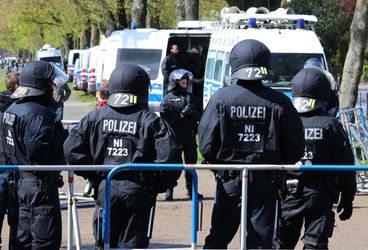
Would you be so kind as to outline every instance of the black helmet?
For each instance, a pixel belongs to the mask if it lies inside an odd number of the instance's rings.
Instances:
[[[316,58],[311,58],[307,60],[304,64],[303,68],[316,67],[322,69],[324,69],[324,65],[322,64],[321,60],[320,60]]]
[[[26,97],[36,96],[40,96],[46,94],[46,93],[52,95],[53,90],[52,87],[53,84],[60,86],[64,85],[68,81],[68,76],[58,68],[52,63],[47,62],[43,61],[32,61],[24,66],[20,74],[20,82],[19,86],[16,90],[11,97],[14,99]]]
[[[118,65],[111,74],[108,87],[109,91],[109,97],[107,103],[109,106],[116,107],[127,107],[132,106],[138,104],[146,104],[147,102],[149,91],[150,79],[148,75],[144,69],[137,65],[131,64],[127,64],[123,63]]]
[[[251,80],[258,80],[267,79],[271,78],[273,74],[270,70],[271,66],[271,54],[269,48],[261,42],[257,40],[251,39],[247,39],[239,42],[234,46],[230,53],[230,58],[229,60],[232,71],[232,79]]]
[[[173,71],[172,71],[169,77],[169,82],[168,91],[170,91],[174,89],[176,87],[178,87],[179,81],[182,79],[187,79],[188,81],[188,86],[190,81],[193,77],[193,75],[191,72],[184,69],[178,69]]]
[[[291,92],[292,90],[292,101],[296,110],[300,113],[305,113],[314,110],[319,109],[326,110],[329,98],[330,88],[330,81],[324,72],[318,68],[312,67],[300,70],[294,77],[291,81],[292,85]]]

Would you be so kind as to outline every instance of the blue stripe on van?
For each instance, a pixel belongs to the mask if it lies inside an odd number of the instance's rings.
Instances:
[[[150,102],[161,102],[163,97],[162,98],[162,94],[155,94],[149,93],[148,100]]]

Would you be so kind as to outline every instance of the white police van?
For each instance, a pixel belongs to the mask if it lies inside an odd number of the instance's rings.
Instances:
[[[79,58],[76,59],[73,72],[73,89],[76,90],[81,90],[87,92],[88,83],[87,82],[88,75],[87,70],[89,62],[90,53],[90,49],[84,49],[79,51]]]
[[[230,83],[231,76],[231,71],[229,63],[229,55],[231,50],[236,43],[245,39],[255,39],[264,43],[270,50],[272,54],[272,70],[275,76],[269,81],[264,81],[264,84],[273,88],[282,91],[290,97],[291,80],[298,71],[303,68],[304,62],[310,58],[318,58],[323,64],[326,70],[328,70],[326,58],[320,42],[314,31],[313,27],[317,22],[317,17],[308,15],[295,15],[291,9],[279,9],[273,12],[269,12],[266,8],[251,8],[244,12],[235,7],[225,8],[221,11],[222,20],[214,29],[211,39],[208,53],[206,66],[203,99],[204,106],[206,106],[210,98],[214,92]]]
[[[53,47],[49,44],[44,44],[43,47],[36,52],[36,60],[45,61],[54,63],[57,67],[64,71],[65,71],[63,63],[63,61],[61,53],[59,49]]]
[[[211,30],[203,30],[197,26],[186,30],[182,25],[181,29],[173,30],[142,29],[130,30],[127,29],[113,32],[106,43],[103,47],[103,55],[100,59],[103,61],[101,78],[108,80],[113,69],[120,63],[131,63],[139,65],[145,69],[151,78],[151,85],[149,95],[149,108],[157,113],[159,106],[162,100],[164,91],[163,86],[163,76],[161,72],[161,64],[165,57],[170,53],[171,44],[177,44],[184,55],[186,51],[196,48],[204,64],[207,57],[208,48],[211,34]]]
[[[72,78],[73,77],[74,67],[77,60],[78,59],[80,58],[80,54],[82,50],[76,49],[74,50],[70,50],[69,53],[68,58],[67,73],[70,78]]]

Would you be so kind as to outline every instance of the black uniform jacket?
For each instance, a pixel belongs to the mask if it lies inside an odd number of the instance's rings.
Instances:
[[[262,85],[260,81],[253,81],[251,82],[239,82],[224,88],[216,92],[211,98],[204,112],[198,128],[199,142],[200,151],[206,160],[212,163],[236,163],[271,164],[293,164],[299,161],[303,154],[305,143],[302,123],[290,100],[284,94],[271,89]]]
[[[354,165],[354,158],[348,138],[340,123],[334,118],[323,112],[316,111],[301,116],[304,128],[306,143],[305,151],[302,160],[305,163],[316,165]],[[335,175],[339,177],[338,182],[339,188],[345,200],[353,201],[356,190],[356,180],[354,171],[349,172],[319,171],[291,171],[289,175],[309,180],[324,180],[328,181],[333,180]]]
[[[92,111],[85,116],[75,128],[73,128],[66,141],[64,147],[66,161],[70,164],[116,165],[127,163],[175,163],[180,162],[180,153],[174,134],[165,121],[164,121],[154,113],[142,108],[138,106],[127,108],[113,108],[109,106],[106,106]],[[81,174],[85,177],[93,177],[97,173],[85,172]]]
[[[199,120],[201,116],[201,112],[199,103],[195,96],[188,92],[170,91],[164,98],[160,106],[160,116],[167,121],[172,128],[178,137],[181,135],[185,136],[191,133],[196,133]],[[180,116],[181,112],[187,107],[188,107],[183,117]]]
[[[27,97],[14,103],[4,112],[3,119],[3,131],[5,138],[5,151],[11,163],[18,165],[44,165],[65,164],[63,152],[63,143],[66,137],[66,133],[60,121],[56,121],[56,114],[50,109],[46,107],[47,103],[44,102],[41,97]]]

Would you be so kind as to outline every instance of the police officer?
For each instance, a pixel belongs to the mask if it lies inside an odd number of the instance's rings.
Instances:
[[[10,227],[9,242],[9,249],[14,249],[17,238],[18,210],[19,205],[18,202],[18,198],[16,194],[15,179],[15,172],[3,171],[0,170],[0,246],[1,244],[1,234],[4,217],[7,210],[8,218],[8,223]],[[0,126],[3,127],[3,114],[6,110],[15,100],[11,98],[12,94],[19,85],[19,73],[12,73],[14,72],[8,74],[5,80],[6,91],[0,92]],[[6,165],[10,163],[5,153],[4,148],[5,137],[2,130],[0,130],[0,165]]]
[[[16,101],[3,114],[3,132],[5,136],[5,152],[11,164],[18,165],[46,165],[65,164],[62,146],[66,135],[61,122],[56,122],[56,113],[47,107],[54,103],[52,96],[52,84],[61,86],[66,83],[68,77],[51,63],[40,61],[34,61],[26,65],[20,73],[20,85],[12,95]],[[61,242],[61,216],[58,189],[58,183],[59,171],[20,171],[17,185],[19,201],[19,222],[17,236],[20,245],[15,249],[59,249]]]
[[[344,221],[351,217],[353,208],[352,203],[356,190],[356,184],[354,172],[291,171],[288,176],[289,195],[282,201],[282,221],[280,229],[280,248],[294,249],[300,236],[301,229],[304,222],[305,230],[302,240],[306,249],[328,249],[328,240],[332,235],[334,224],[334,213],[332,209],[333,203],[337,203],[340,191],[341,196],[337,211],[341,212],[339,218]],[[293,103],[300,115],[304,126],[306,145],[302,160],[303,164],[324,165],[354,165],[354,158],[347,137],[341,125],[335,118],[328,115],[327,110],[330,87],[330,81],[323,71],[317,68],[305,68],[298,72],[292,80],[292,97]]]
[[[169,78],[171,72],[177,69],[183,68],[184,64],[185,66],[185,61],[183,57],[184,56],[180,54],[180,52],[178,44],[172,44],[171,46],[170,53],[169,55],[165,57],[165,58],[161,64],[161,68],[164,79],[164,95],[166,95],[168,90]]]
[[[327,77],[329,79],[330,85],[329,95],[327,103],[327,110],[328,114],[336,118],[339,108],[338,87],[331,73],[325,70],[324,71],[324,66],[320,60],[316,58],[310,58],[305,62],[304,67],[304,68],[308,68],[313,67],[321,69],[322,71]]]
[[[173,133],[168,124],[154,113],[147,110],[148,95],[150,79],[146,72],[139,66],[131,64],[120,64],[113,70],[109,82],[109,97],[106,105],[87,114],[71,132],[64,145],[65,157],[68,163],[77,164],[116,165],[126,163],[170,163],[177,162],[180,158],[179,150]],[[152,204],[152,197],[157,194],[157,178],[159,173],[140,171],[125,171],[118,174],[111,183],[111,214],[110,247],[115,248],[119,246],[126,248],[146,248],[149,243],[147,232],[150,208]],[[105,180],[107,172],[84,172],[78,173],[87,178],[94,179],[102,179],[99,188],[99,192],[96,203],[96,209],[93,223],[96,242],[96,248],[102,247],[99,237],[98,219],[97,217],[99,209],[104,207],[105,191]],[[176,181],[178,175],[171,180]],[[165,186],[161,191],[167,190]]]
[[[199,125],[199,148],[203,156],[210,164],[292,164],[297,162],[302,155],[304,148],[304,141],[302,123],[290,100],[283,94],[263,85],[262,80],[270,78],[271,53],[265,45],[257,40],[249,39],[241,41],[234,46],[230,54],[230,64],[232,71],[232,85],[217,91],[211,98],[205,110]],[[276,205],[277,178],[273,171],[251,171],[250,175],[248,197],[242,197],[248,199],[247,244],[248,248],[271,248],[273,244],[273,235]],[[206,238],[204,248],[226,248],[236,233],[240,222],[241,180],[239,171],[227,171],[217,171],[216,176],[217,185],[215,203],[213,209],[210,234]]]
[[[201,108],[199,102],[188,90],[193,74],[185,69],[178,69],[170,73],[168,91],[170,92],[164,97],[160,107],[160,116],[165,119],[174,131],[183,150],[184,154],[184,162],[188,164],[195,164],[197,161],[197,150],[196,137],[198,122],[201,116]],[[187,197],[192,198],[192,177],[189,171],[185,171],[185,175],[187,192]],[[173,200],[173,191],[174,185],[166,191],[165,198],[167,200]],[[203,198],[203,196],[199,194],[199,198]]]

